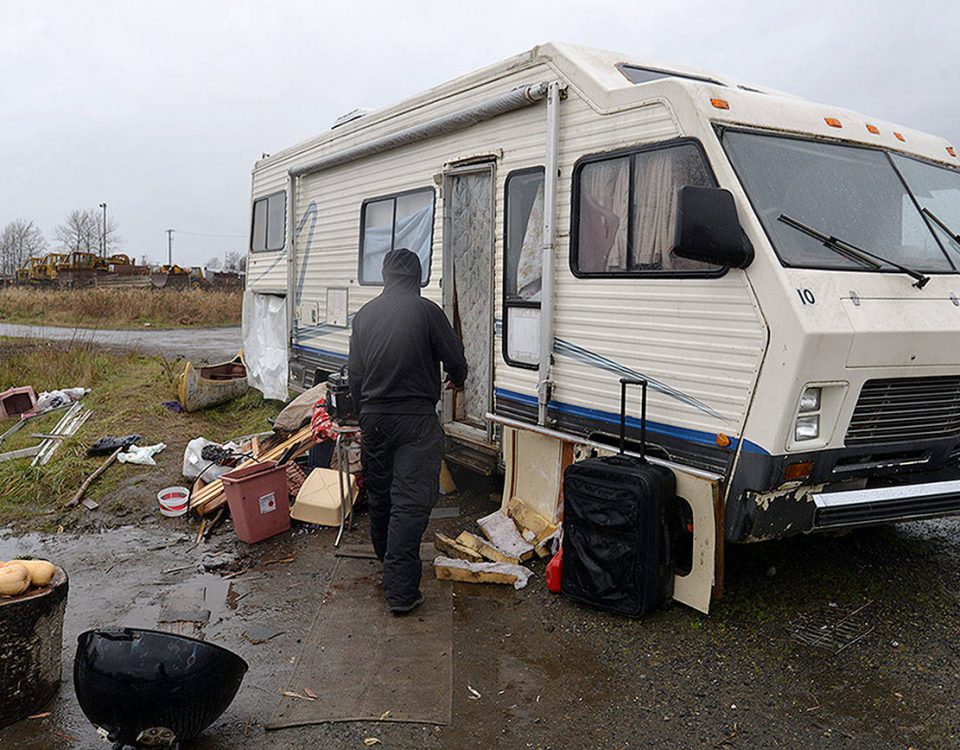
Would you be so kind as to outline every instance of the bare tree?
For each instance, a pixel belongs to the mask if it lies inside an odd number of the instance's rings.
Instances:
[[[47,250],[47,242],[39,228],[30,220],[19,218],[7,224],[0,235],[0,275],[7,276],[13,276],[18,268],[30,257],[44,255]]]
[[[67,252],[91,252],[99,254],[103,246],[104,229],[100,211],[96,209],[71,211],[63,224],[57,226],[54,230],[54,238],[63,244]],[[106,239],[105,249],[107,254],[111,253],[121,245],[123,239],[118,235],[116,222],[112,217],[108,217],[105,235]]]
[[[225,254],[223,269],[226,271],[233,271],[235,272],[240,270],[241,261],[243,260],[243,254],[233,251]]]
[[[205,267],[210,270],[215,271],[221,268],[222,262],[220,256],[213,256],[206,261]]]
[[[247,258],[245,254],[243,254],[240,259],[238,265],[238,271],[245,274],[246,270]]]

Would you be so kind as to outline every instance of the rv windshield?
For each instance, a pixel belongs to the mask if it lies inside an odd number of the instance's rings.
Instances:
[[[782,213],[845,240],[875,255],[916,271],[938,273],[954,271],[954,267],[885,151],[786,137],[727,130],[723,136],[724,147],[778,256],[785,265],[808,268],[895,271],[891,263],[881,263],[873,270],[854,259],[832,251],[815,237],[796,231],[778,219]],[[960,218],[945,209],[944,221]],[[916,168],[928,169],[928,165],[915,161]],[[960,264],[960,247],[955,258]]]
[[[937,166],[929,163],[899,155],[893,155],[893,162],[904,178],[920,206],[930,212],[935,216],[932,226],[943,244],[958,254],[953,256],[954,262],[960,261],[960,243],[955,237],[960,230],[960,170]],[[940,219],[941,225],[937,224],[936,219]]]

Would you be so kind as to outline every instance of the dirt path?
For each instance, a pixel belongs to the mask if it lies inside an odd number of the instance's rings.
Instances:
[[[363,739],[376,736],[385,748],[723,748],[823,747],[868,749],[956,747],[960,722],[952,708],[960,699],[960,620],[960,519],[869,530],[843,537],[805,537],[779,543],[736,547],[728,551],[728,593],[707,618],[679,605],[641,621],[632,621],[584,608],[544,590],[542,561],[534,562],[535,577],[522,592],[508,587],[454,585],[454,641],[453,724],[445,727],[390,723],[344,723],[268,732],[262,727],[287,683],[333,570],[333,530],[298,529],[255,546],[237,544],[229,526],[221,527],[207,548],[190,549],[188,521],[158,518],[145,495],[142,509],[117,518],[99,511],[84,516],[95,529],[98,520],[117,528],[84,534],[0,536],[0,560],[22,554],[48,554],[71,573],[63,656],[63,684],[47,718],[24,721],[0,731],[0,749],[45,750],[104,747],[76,705],[70,673],[77,635],[87,628],[122,624],[155,627],[164,609],[202,606],[212,612],[202,635],[240,653],[251,666],[240,693],[221,720],[191,747],[199,750],[309,748],[364,748]],[[459,507],[460,518],[432,521],[430,529],[454,534],[490,508],[491,485],[459,476],[462,493],[441,502]],[[866,605],[850,625],[861,638],[842,650],[798,642],[793,631],[801,620],[814,629]],[[197,572],[201,560],[234,555],[246,574],[224,581],[221,571]],[[284,631],[266,643],[252,644],[243,634],[256,624]],[[365,514],[361,513],[347,543],[365,543]],[[325,648],[349,648],[349,634],[330,633]]]
[[[0,337],[26,338],[89,343],[121,350],[135,350],[144,353],[212,362],[224,361],[235,355],[242,345],[241,327],[160,329],[144,328],[136,330],[106,330],[0,323]]]

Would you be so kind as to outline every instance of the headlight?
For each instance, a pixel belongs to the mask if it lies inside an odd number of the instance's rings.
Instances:
[[[799,408],[799,413],[815,412],[820,409],[821,399],[821,387],[810,387],[805,389],[800,399]]]
[[[799,442],[815,439],[819,437],[819,431],[820,419],[819,415],[798,416],[795,427],[795,440]]]

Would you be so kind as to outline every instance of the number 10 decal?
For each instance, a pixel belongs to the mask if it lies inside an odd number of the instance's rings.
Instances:
[[[815,305],[815,297],[811,290],[807,289],[799,289],[798,287],[797,292],[803,305]]]

